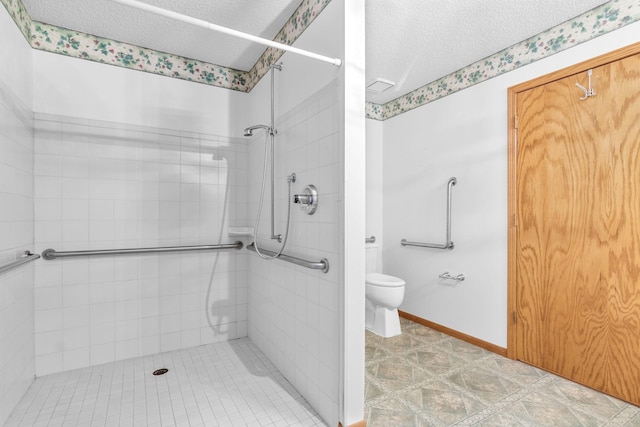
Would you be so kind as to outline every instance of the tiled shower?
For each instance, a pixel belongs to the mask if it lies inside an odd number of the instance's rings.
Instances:
[[[281,164],[276,166],[276,181],[280,183],[276,207],[276,233],[284,233],[286,225],[286,175],[296,173],[296,182],[293,187],[299,192],[308,184],[316,184],[321,205],[313,216],[305,215],[296,205],[292,205],[290,233],[286,252],[302,254],[309,260],[329,259],[330,267],[328,273],[324,274],[287,263],[260,260],[257,256],[249,256],[249,335],[300,392],[304,394],[312,405],[328,411],[337,403],[335,391],[339,380],[339,340],[335,338],[339,327],[339,248],[340,178],[338,109],[336,105],[339,99],[337,82],[332,82],[275,120],[278,131],[277,141],[283,154]],[[249,192],[250,200],[257,200],[261,178],[263,142],[264,135],[254,136],[249,148],[250,157]],[[263,214],[260,230],[268,230],[268,215]],[[249,212],[257,211],[257,203],[249,203]],[[267,244],[261,238],[258,244]]]
[[[201,245],[227,242],[227,227],[245,224],[248,219],[247,200],[247,146],[245,140],[224,137],[46,115],[35,115],[35,245],[38,252],[51,248],[64,251],[73,250]],[[73,258],[37,263],[35,275],[35,320],[36,376],[239,337],[247,336],[247,254],[243,251],[226,251]]]
[[[33,225],[33,123],[29,106],[25,105],[22,100],[4,87],[0,87],[0,164],[0,236],[0,261],[2,265],[14,260],[17,254],[32,249],[34,232]],[[0,422],[4,422],[32,381],[35,361],[33,356],[34,340],[34,286],[34,272],[33,265],[7,272],[0,276],[0,375],[3,379],[0,391]]]
[[[245,249],[223,251],[41,259],[1,276],[0,326],[0,426],[5,422],[36,377],[73,372],[140,357],[154,358],[157,354],[242,338],[256,347],[324,420],[336,425],[339,415],[341,313],[343,154],[343,83],[333,68],[313,68],[307,77],[299,72],[303,62],[285,58],[284,71],[277,76],[282,101],[277,101],[276,230],[285,232],[286,175],[296,172],[295,193],[310,183],[317,186],[321,203],[315,216],[306,216],[294,204],[287,253],[311,260],[329,259],[330,269],[327,274],[280,261],[263,261]],[[243,127],[265,121],[269,96],[262,81],[250,95],[31,50],[9,16],[0,7],[0,44],[11,49],[14,60],[0,68],[0,203],[0,264],[13,260],[19,251],[114,249],[229,243],[241,240],[246,247],[253,239],[246,236],[229,236],[229,227],[254,227],[261,176],[264,133],[249,139],[241,136]],[[307,30],[305,36],[318,40],[339,11],[340,2],[328,7],[318,25]],[[261,229],[266,229],[268,215],[263,215]],[[318,72],[324,77],[309,82]]]

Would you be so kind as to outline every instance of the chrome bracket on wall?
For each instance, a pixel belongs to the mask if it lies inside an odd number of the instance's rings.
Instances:
[[[454,276],[452,275],[448,272],[444,272],[437,277],[447,280],[464,281],[465,279],[465,275],[461,273]]]
[[[40,255],[31,253],[30,251],[23,251],[19,256],[17,260],[11,262],[5,265],[0,266],[0,274],[5,272],[32,261],[34,261],[40,258]]]
[[[451,239],[451,190],[453,185],[456,185],[457,181],[455,177],[449,179],[447,187],[447,208],[446,239],[446,243],[442,244],[424,243],[407,241],[406,239],[401,239],[401,246],[412,246],[432,248],[439,249],[447,249],[451,250],[454,248],[454,244]]]

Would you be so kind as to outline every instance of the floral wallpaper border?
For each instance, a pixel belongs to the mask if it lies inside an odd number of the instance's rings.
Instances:
[[[283,55],[284,51],[271,48],[267,49],[249,71],[244,71],[183,57],[75,31],[35,21],[31,19],[21,0],[0,0],[32,48],[68,56],[185,80],[245,92],[249,92],[269,70],[269,66],[274,63]],[[282,43],[292,45],[331,0],[303,0],[295,11],[274,39]]]
[[[302,2],[273,40],[280,43],[288,45],[292,45],[304,31],[315,19],[330,2],[332,0],[303,0]],[[278,61],[285,52],[268,46],[249,72],[249,79],[251,88],[256,85],[259,81],[269,70],[270,66]]]
[[[31,44],[33,48],[63,55],[92,61],[151,73],[245,92],[250,90],[247,85],[247,72],[229,68],[161,52],[66,29],[34,21],[31,28]]]
[[[83,59],[234,90],[249,92],[269,70],[270,65],[277,62],[285,52],[272,48],[267,48],[249,71],[238,70],[107,39],[54,26],[31,20],[21,0],[0,0],[32,48]],[[366,103],[365,113],[367,118],[378,120],[386,120],[456,92],[549,56],[627,25],[640,19],[640,0],[612,0],[579,16],[410,92],[384,104]],[[332,0],[303,0],[299,6],[273,40],[291,45]]]
[[[2,3],[7,11],[22,33],[27,41],[28,43],[31,37],[31,27],[32,21],[28,13],[21,0],[0,0],[0,3]]]
[[[366,118],[378,120],[386,120],[507,72],[511,71],[625,26],[640,19],[640,0],[612,0],[570,20],[481,60],[384,104],[366,103]]]

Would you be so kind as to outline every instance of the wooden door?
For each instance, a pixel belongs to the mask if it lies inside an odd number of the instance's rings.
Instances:
[[[592,79],[597,94],[583,101],[576,83],[587,86],[587,70],[517,93],[515,108],[518,120],[517,135],[515,197],[516,243],[516,357],[523,361],[636,404],[640,404],[640,54],[594,68]]]

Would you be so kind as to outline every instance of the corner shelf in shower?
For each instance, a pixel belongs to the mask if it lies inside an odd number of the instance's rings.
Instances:
[[[237,226],[235,227],[228,227],[228,236],[233,237],[250,237],[254,235],[254,229],[253,227],[243,226]]]

